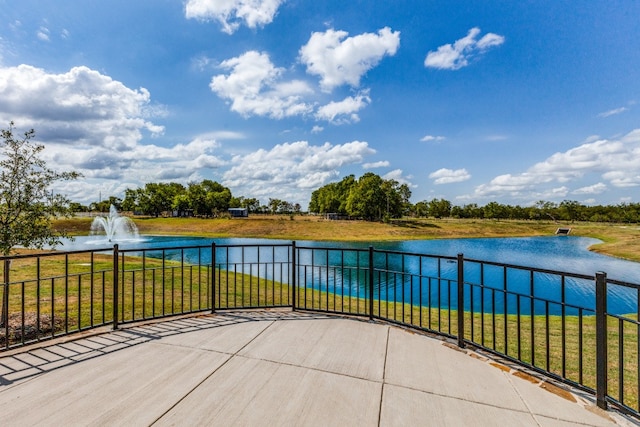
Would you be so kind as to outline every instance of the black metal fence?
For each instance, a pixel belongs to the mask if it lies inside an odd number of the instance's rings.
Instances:
[[[636,416],[640,416],[640,308],[640,285],[607,278],[607,274],[582,275],[464,258],[461,254],[455,257],[365,249],[323,248],[292,244],[255,245],[218,245],[140,249],[118,248],[0,257],[1,285],[0,347],[8,349],[101,326],[111,326],[181,314],[233,309],[282,307],[367,317],[386,321],[450,337],[460,345],[477,347],[594,394],[600,408],[612,403]]]

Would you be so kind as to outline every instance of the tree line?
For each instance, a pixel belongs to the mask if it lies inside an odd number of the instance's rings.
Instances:
[[[534,220],[608,222],[619,223],[640,223],[640,203],[624,203],[616,205],[601,205],[587,206],[577,201],[567,200],[558,203],[540,200],[531,206],[512,205],[490,202],[483,206],[476,204],[454,205],[451,201],[441,198],[420,201],[414,204],[410,203],[411,192],[408,186],[393,180],[386,180],[373,173],[366,173],[359,178],[350,175],[337,182],[330,183],[313,191],[308,209],[308,213],[323,215],[332,214],[340,218],[362,219],[372,221],[386,221],[403,217]],[[149,183],[139,188],[126,190],[124,199],[111,196],[105,200],[93,203],[86,207],[76,203],[71,204],[72,210],[107,212],[111,204],[122,210],[144,215],[155,216],[165,215],[209,217],[226,216],[229,208],[246,208],[250,214],[303,214],[302,205],[277,198],[269,198],[267,203],[263,204],[256,198],[233,195],[230,189],[215,181],[205,180],[187,185],[176,183]]]
[[[450,201],[443,199],[434,199],[430,201],[422,201],[415,204],[412,209],[412,216],[417,217],[452,218],[487,219],[542,220],[565,221],[575,222],[580,221],[626,223],[635,223],[640,222],[640,203],[623,203],[615,206],[607,205],[588,206],[576,201],[567,200],[557,203],[546,201],[538,201],[532,206],[525,206],[502,204],[493,201],[483,206],[475,204],[470,204],[459,206],[452,205]]]
[[[270,198],[265,206],[256,198],[248,198],[243,196],[235,197],[229,188],[215,181],[206,180],[190,183],[186,186],[176,182],[164,183],[148,183],[141,187],[133,189],[126,189],[124,199],[112,196],[107,199],[92,203],[88,206],[83,206],[77,203],[72,204],[75,211],[81,211],[108,212],[112,204],[119,210],[128,211],[140,215],[157,216],[183,216],[214,217],[227,216],[229,208],[246,208],[249,213],[276,214],[293,214],[302,212],[301,205],[276,198]]]
[[[603,205],[587,206],[577,201],[567,200],[557,203],[541,200],[530,206],[511,205],[491,202],[483,206],[474,203],[458,206],[443,198],[435,198],[431,200],[424,200],[413,204],[409,202],[411,192],[406,184],[400,184],[394,180],[385,180],[372,173],[367,173],[357,180],[352,174],[337,182],[328,184],[312,192],[309,212],[321,214],[334,214],[347,217],[370,220],[381,220],[404,217],[438,218],[499,219],[528,220],[581,221],[627,223],[640,223],[640,203],[624,203],[616,205]]]

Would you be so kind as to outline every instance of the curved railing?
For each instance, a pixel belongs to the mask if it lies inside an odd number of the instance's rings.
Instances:
[[[612,404],[640,418],[640,322],[640,284],[614,280],[599,272],[592,276],[471,259],[394,251],[301,246],[293,244],[217,245],[139,249],[103,248],[93,250],[0,257],[1,276],[0,289],[0,345],[5,350],[97,327],[112,326],[181,314],[233,309],[283,307],[365,317],[382,320],[449,337],[462,347],[471,346],[503,357],[528,368],[594,394],[600,408]]]

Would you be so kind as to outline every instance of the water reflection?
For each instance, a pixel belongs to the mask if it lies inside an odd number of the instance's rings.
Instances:
[[[593,276],[598,271],[606,272],[609,278],[627,282],[640,283],[640,264],[605,256],[588,251],[588,246],[600,242],[595,239],[570,236],[431,240],[375,243],[371,244],[377,249],[396,252],[375,253],[374,264],[376,268],[374,299],[446,307],[456,307],[457,301],[456,283],[458,266],[455,258],[458,253],[464,254],[466,291],[467,295],[474,294],[467,304],[466,310],[482,311],[561,314],[564,306],[565,314],[576,314],[579,308],[585,308],[590,315],[595,306],[594,281],[516,269],[511,269],[474,262],[478,260],[531,267]],[[343,296],[366,297],[368,290],[368,244],[358,243],[297,241],[298,247],[307,248],[298,252],[298,283],[304,283],[310,288]],[[288,282],[289,269],[282,266],[290,260],[289,247],[272,246],[291,242],[262,239],[214,239],[187,237],[144,236],[145,242],[125,242],[119,247],[126,249],[172,248],[177,247],[219,245],[269,245],[262,247],[217,247],[216,264],[229,264],[228,268],[250,274],[260,268],[262,276]],[[638,311],[638,294],[636,290],[610,285],[608,307],[611,313],[626,313]],[[207,264],[211,262],[211,250],[200,248],[147,252],[147,256],[165,257],[190,264]],[[86,249],[92,240],[80,237],[74,242],[65,243],[64,250]],[[406,254],[431,254],[449,258],[414,256]],[[479,285],[489,289],[481,294]],[[540,301],[534,301],[529,295],[535,296]],[[268,264],[279,259],[276,265]]]

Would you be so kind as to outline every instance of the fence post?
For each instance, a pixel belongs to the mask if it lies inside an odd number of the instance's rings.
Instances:
[[[8,323],[9,315],[9,293],[10,273],[11,259],[3,259],[3,289],[1,321],[1,325],[4,327],[6,340],[5,339],[6,348],[10,347],[9,346],[9,331],[8,333],[9,327]]]
[[[373,246],[369,246],[369,269],[368,273],[369,277],[369,319],[373,321],[374,297],[374,250]],[[403,321],[404,323],[404,318]]]
[[[464,258],[462,253],[457,254],[458,281],[457,279],[457,320],[458,326],[457,343],[460,348],[465,348],[464,339]]]
[[[607,351],[607,288],[606,273],[597,271],[596,276],[596,402],[598,407],[602,409],[607,409],[607,400],[606,402],[608,377],[607,366],[608,362]]]
[[[297,271],[297,267],[296,246],[296,242],[292,240],[291,249],[292,253],[291,260],[291,277],[290,281],[292,289],[292,310],[296,310],[296,303]]]
[[[114,244],[113,251],[113,305],[113,328],[114,330],[118,329],[118,300],[119,278],[119,253],[118,244]]]
[[[216,289],[216,243],[212,241],[211,252],[211,266],[212,270],[211,293],[211,314],[215,313]]]

